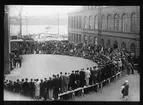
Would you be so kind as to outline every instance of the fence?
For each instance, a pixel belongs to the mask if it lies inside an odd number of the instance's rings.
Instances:
[[[75,98],[75,95],[85,96],[83,95],[87,93],[90,91],[94,91],[98,92],[100,87],[100,89],[102,89],[105,82],[109,84],[111,81],[111,80],[115,78],[116,80],[121,76],[121,72],[119,72],[115,75],[114,75],[111,77],[107,79],[102,81],[101,83],[97,83],[92,85],[81,87],[78,88],[74,90],[65,92],[58,95],[58,99],[61,100],[65,100],[70,98],[71,99]]]

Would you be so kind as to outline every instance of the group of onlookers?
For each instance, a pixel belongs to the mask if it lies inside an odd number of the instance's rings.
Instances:
[[[42,43],[33,45],[33,53],[39,53],[40,50],[40,53],[53,54],[58,54],[74,56],[82,57],[88,59],[92,60],[98,64],[98,66],[91,67],[84,69],[72,71],[72,73],[67,73],[63,74],[62,71],[60,74],[54,75],[48,79],[46,78],[40,80],[38,79],[31,79],[30,81],[27,79],[21,79],[23,80],[16,79],[18,80],[13,82],[10,80],[6,80],[4,81],[4,85],[5,89],[34,98],[35,99],[39,99],[44,98],[44,100],[50,99],[48,100],[58,99],[58,94],[61,93],[71,90],[73,90],[79,87],[83,87],[86,85],[91,85],[97,83],[99,83],[104,80],[114,75],[118,72],[127,70],[127,74],[131,74],[130,73],[134,74],[134,69],[137,69],[139,73],[140,66],[139,68],[140,62],[139,58],[131,54],[133,53],[128,53],[125,51],[120,50],[111,48],[106,48],[99,46],[87,45],[79,44],[75,45],[70,43],[63,44],[65,43],[57,43],[59,44],[52,42],[54,43]],[[134,65],[134,64],[138,64],[139,65]],[[11,65],[15,65],[14,63]]]
[[[22,65],[22,56],[20,55],[16,52],[11,52],[10,55],[10,70],[13,70],[15,68],[23,66]]]

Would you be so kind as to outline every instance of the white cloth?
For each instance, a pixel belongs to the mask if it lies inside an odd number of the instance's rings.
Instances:
[[[38,82],[33,83],[35,84],[35,96],[40,96],[40,83]]]
[[[89,70],[85,70],[85,76],[86,78],[90,78],[90,74],[91,74]]]
[[[118,62],[118,66],[121,67],[122,67],[122,61],[120,59]]]

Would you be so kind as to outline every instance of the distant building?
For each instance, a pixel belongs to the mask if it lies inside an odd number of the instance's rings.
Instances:
[[[139,56],[140,48],[140,8],[139,6],[84,6],[84,7],[79,10],[81,11],[73,12],[68,14],[68,38],[70,43],[81,43],[94,44],[98,44],[105,47],[112,47],[114,48],[115,46],[122,49],[123,48],[129,51],[130,52],[135,52]]]

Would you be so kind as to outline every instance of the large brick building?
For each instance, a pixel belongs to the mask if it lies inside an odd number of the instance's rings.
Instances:
[[[78,11],[69,13],[68,16],[68,34],[69,42],[72,43],[81,43],[94,44],[98,44],[105,47],[112,47],[116,46],[119,48],[123,48],[131,52],[135,52],[138,56],[139,55],[140,45],[140,7],[138,6],[84,6]]]

